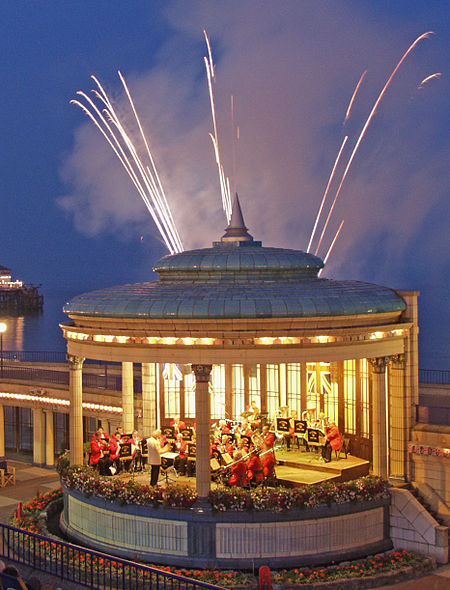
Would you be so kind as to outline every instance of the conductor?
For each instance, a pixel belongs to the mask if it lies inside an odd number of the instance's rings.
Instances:
[[[161,447],[161,431],[156,429],[148,439],[147,437],[148,459],[148,463],[151,467],[150,485],[154,486],[158,483],[159,474],[161,463],[161,454],[168,450],[168,445],[165,447]]]

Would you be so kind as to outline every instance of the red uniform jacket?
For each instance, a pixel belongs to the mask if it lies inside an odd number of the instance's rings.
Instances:
[[[102,452],[104,448],[103,444],[96,439],[96,438],[91,441],[90,446],[90,457],[89,464],[91,465],[97,465],[102,455]]]
[[[263,477],[263,468],[261,460],[258,455],[252,455],[247,462],[247,476],[249,481],[258,482],[262,481]]]
[[[336,450],[341,448],[342,444],[342,440],[339,431],[338,427],[335,425],[331,425],[333,426],[327,427],[325,429],[325,433],[328,439],[333,450]]]
[[[275,457],[273,451],[269,451],[271,452],[266,452],[262,454],[261,458],[261,462],[263,467],[263,473],[264,477],[269,477],[274,472],[275,462]]]
[[[266,436],[263,437],[263,441],[266,446],[266,448],[272,448],[274,444],[274,437],[273,433],[269,432],[268,432]]]
[[[113,434],[111,437],[109,446],[110,452],[110,458],[111,460],[115,460],[119,455],[120,448],[117,440],[115,435]]]
[[[233,486],[237,485],[240,486],[246,485],[248,483],[247,476],[247,468],[245,462],[239,461],[230,467],[231,472],[231,476],[228,481],[228,485]]]

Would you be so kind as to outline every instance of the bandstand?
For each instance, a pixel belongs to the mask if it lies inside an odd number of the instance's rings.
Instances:
[[[300,415],[310,401],[337,423],[341,432],[352,441],[352,453],[371,462],[373,474],[403,481],[408,480],[409,466],[407,446],[418,396],[417,369],[417,291],[398,291],[368,283],[318,278],[324,263],[317,257],[301,251],[263,246],[248,233],[237,197],[234,203],[232,217],[224,236],[211,247],[165,256],[154,267],[160,279],[150,282],[112,287],[77,296],[63,307],[70,320],[60,326],[67,341],[67,356],[70,368],[70,460],[75,464],[83,462],[83,411],[82,372],[85,359],[120,362],[122,378],[122,427],[130,433],[136,426],[145,437],[156,427],[175,415],[196,424],[197,440],[196,488],[200,497],[206,497],[210,488],[209,434],[211,422],[221,418],[238,418],[252,399],[272,419],[281,405],[291,407]],[[133,392],[133,376],[138,372],[142,379],[142,392]]]

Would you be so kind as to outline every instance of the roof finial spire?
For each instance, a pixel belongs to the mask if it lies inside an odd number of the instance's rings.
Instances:
[[[244,220],[237,192],[236,192],[232,207],[231,218],[228,226],[224,235],[221,239],[222,242],[243,242],[241,241],[249,242],[253,242],[253,237],[248,232]]]

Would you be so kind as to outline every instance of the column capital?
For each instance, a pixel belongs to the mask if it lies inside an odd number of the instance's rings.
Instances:
[[[403,369],[405,366],[405,354],[401,353],[402,354],[397,354],[390,357],[391,364],[392,368],[397,369]]]
[[[196,382],[209,382],[210,374],[212,370],[212,364],[193,364],[191,366],[196,378]]]
[[[374,372],[375,373],[384,373],[389,362],[391,357],[387,356],[386,356],[381,357],[369,358],[367,360],[370,364],[371,365]]]
[[[73,370],[82,368],[85,358],[69,354],[66,354],[66,359],[69,365],[69,369]]]

